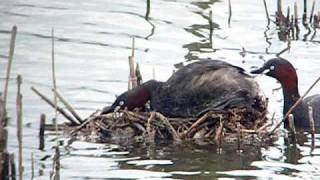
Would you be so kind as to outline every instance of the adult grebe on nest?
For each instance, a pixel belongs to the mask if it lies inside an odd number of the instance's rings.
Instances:
[[[148,101],[150,101],[151,110],[159,112],[168,117],[197,117],[209,111],[227,111],[236,108],[243,109],[252,114],[266,111],[266,99],[261,93],[258,85],[252,77],[245,73],[245,70],[241,68],[222,61],[206,59],[189,64],[181,68],[176,72],[165,82],[161,82],[153,80],[148,81],[135,88],[120,95],[110,107],[105,107],[102,112],[103,115],[114,111],[118,108],[132,110],[136,108],[143,108]],[[254,121],[254,117],[248,119],[248,121]]]

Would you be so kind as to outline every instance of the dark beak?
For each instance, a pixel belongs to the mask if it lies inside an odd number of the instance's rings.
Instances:
[[[107,106],[103,108],[101,114],[107,114],[113,112],[114,108],[111,106]]]
[[[263,67],[260,68],[255,70],[251,71],[252,74],[260,74],[264,73],[265,69],[264,65]]]

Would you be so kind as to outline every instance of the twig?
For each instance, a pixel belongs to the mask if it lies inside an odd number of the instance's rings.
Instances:
[[[52,89],[56,94],[57,98],[61,101],[73,116],[77,119],[80,124],[84,123],[83,122],[82,118],[81,118],[71,105],[65,100],[57,90],[56,91],[53,89]]]
[[[145,19],[148,21],[149,20],[150,10],[150,3],[151,5],[150,0],[147,0],[146,11]]]
[[[304,10],[302,19],[303,21],[303,25],[306,26],[307,24],[307,0],[304,0]]]
[[[229,13],[228,22],[229,29],[231,24],[232,10],[232,6],[231,8],[232,4],[231,6],[231,0],[228,0]]]
[[[275,131],[275,130],[279,128],[282,123],[288,118],[289,114],[291,114],[294,109],[295,108],[300,104],[305,97],[312,89],[320,80],[320,76],[309,88],[305,93],[305,94],[298,99],[294,104],[287,112],[283,118],[270,133],[266,134],[269,136],[272,135]]]
[[[8,134],[7,129],[2,126],[0,128],[0,162],[0,179],[4,179],[8,177],[9,175],[9,170],[8,165],[9,167],[9,161],[8,157],[9,157],[7,150],[7,146]]]
[[[131,90],[129,89],[133,88],[137,87],[137,78],[135,72],[136,74],[135,67],[134,55],[135,45],[135,39],[133,36],[132,41],[132,53],[130,57],[129,55],[129,65],[130,71],[129,80],[128,89]]]
[[[93,115],[93,117],[90,117],[86,120],[79,126],[70,132],[71,137],[72,136],[76,134],[74,133],[76,133],[82,129],[84,127],[90,122],[93,120],[97,120],[96,119]],[[112,114],[107,114],[103,115],[100,116],[102,116],[111,118],[112,116]]]
[[[17,135],[19,150],[18,158],[19,160],[19,180],[22,180],[23,178],[23,154],[22,149],[23,137],[22,116],[22,100],[21,89],[22,79],[20,75],[18,75],[17,78],[17,98],[16,102],[17,110]]]
[[[262,0],[264,1],[264,4],[266,15],[267,20],[268,24],[267,22],[268,26],[270,24],[270,20],[267,6],[266,0]]]
[[[181,142],[181,137],[179,135],[170,123],[166,117],[165,117],[161,114],[157,112],[155,112],[155,114],[160,120],[164,122],[164,123],[169,129],[173,135],[173,139],[177,142]]]
[[[54,171],[53,176],[53,180],[60,180],[60,151],[58,146],[56,146],[55,149],[55,155],[53,161],[54,167],[53,165],[54,170],[53,173]]]
[[[315,0],[314,0],[312,6],[311,13],[310,11],[309,24],[313,23],[312,22],[313,14],[314,14],[315,4]]]
[[[137,80],[137,84],[138,86],[141,85],[143,80],[142,81],[142,77],[140,69],[139,63],[136,63],[136,72],[135,72]]]
[[[5,117],[6,119],[5,115],[4,104],[2,97],[2,94],[0,92],[0,129],[5,126],[6,122],[5,124]]]
[[[296,132],[294,120],[294,117],[291,113],[288,117],[289,125],[290,137],[289,137],[293,143],[294,144],[296,144]]]
[[[315,126],[313,114],[313,110],[312,106],[309,105],[308,108],[308,112],[310,125],[310,129],[312,136],[313,139],[315,135]]]
[[[58,105],[56,108],[59,113],[61,114],[73,124],[71,125],[78,125],[78,123],[69,115],[60,107]],[[51,100],[41,93],[36,89],[33,87],[31,87],[31,90],[37,94],[39,96],[52,107],[55,108],[55,106],[53,102]]]
[[[155,114],[154,112],[151,112],[149,119],[148,117],[147,125],[146,129],[148,134],[150,135],[151,133],[151,122],[154,118]]]
[[[4,112],[4,116],[6,119],[6,106],[8,93],[8,89],[10,76],[11,69],[13,58],[15,46],[16,35],[17,31],[17,27],[15,26],[13,26],[11,33],[10,48],[9,53],[8,64],[7,68],[6,79],[4,89],[3,105]]]
[[[44,138],[45,130],[45,126],[46,118],[45,114],[41,114],[40,119],[39,135],[39,150],[44,150],[45,144]]]
[[[209,37],[211,48],[213,48],[213,42],[212,37],[213,39],[212,35],[213,37],[213,29],[212,14],[212,10],[210,10],[209,15]]]
[[[219,147],[221,147],[222,140],[221,142],[222,138],[223,132],[222,134],[224,126],[220,118],[220,124],[217,130],[216,131],[214,139],[216,143],[218,146]]]
[[[58,130],[57,115],[58,117],[57,103],[56,84],[55,67],[55,57],[54,40],[54,30],[53,27],[51,32],[52,38],[52,49],[51,53],[52,67],[52,80],[54,92],[54,102],[55,114],[54,118],[55,120],[56,134],[58,137]]]
[[[185,137],[189,136],[189,134],[192,130],[196,128],[201,124],[204,123],[208,118],[210,114],[211,116],[211,112],[208,112],[202,116],[195,122],[191,125],[191,126],[184,134]]]
[[[8,165],[10,170],[9,174],[10,173],[9,177],[7,178],[11,177],[11,180],[16,180],[16,168],[14,155],[13,153],[8,155],[9,160]]]

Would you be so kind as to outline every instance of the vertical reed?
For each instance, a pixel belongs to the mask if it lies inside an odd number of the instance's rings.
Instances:
[[[142,84],[142,77],[140,69],[139,63],[136,63],[136,72],[135,72],[137,80],[137,84],[138,86]]]
[[[232,11],[232,7],[231,0],[228,0],[228,5],[229,9],[228,7],[229,11],[228,24],[229,29],[231,25],[231,23]]]
[[[56,87],[56,83],[55,66],[55,57],[54,40],[54,30],[53,27],[51,32],[52,38],[52,42],[51,57],[52,67],[51,65],[52,69],[52,80],[54,92],[54,101],[55,117],[54,115],[55,123],[56,134],[58,137],[58,131],[57,118],[58,114],[57,107],[57,102]]]
[[[307,0],[304,0],[304,7],[302,21],[304,26],[308,25],[307,24]]]
[[[213,48],[213,44],[212,46],[213,42],[212,38],[213,34],[213,27],[212,14],[212,10],[210,10],[209,15],[209,20],[208,18],[209,24],[209,40],[211,48]]]
[[[314,0],[312,6],[311,13],[310,11],[309,24],[313,23],[312,22],[313,14],[314,14],[315,4],[315,0]]]
[[[268,23],[267,22],[268,26],[270,24],[270,20],[267,6],[266,0],[263,0],[264,4],[264,6],[266,14],[267,21]]]
[[[10,173],[9,177],[11,177],[11,180],[16,180],[16,167],[14,157],[15,157],[14,154],[10,154],[9,157],[9,165]]]
[[[146,12],[145,19],[148,21],[149,20],[150,10],[151,5],[149,4],[151,4],[150,0],[147,0],[146,3]]]
[[[57,91],[56,84],[55,67],[55,58],[54,41],[54,30],[52,27],[52,49],[51,53],[52,65],[52,75],[53,85],[54,97],[55,115],[55,127],[56,135],[58,138],[58,127],[57,118],[58,112],[57,107]],[[56,149],[56,157],[58,158],[54,158],[53,167],[54,165],[54,180],[60,180],[60,158],[59,147],[59,143],[57,139],[56,142],[57,143],[55,147]]]
[[[22,116],[22,98],[21,89],[22,79],[20,75],[18,75],[17,78],[17,98],[16,102],[17,118],[17,135],[19,151],[18,157],[19,161],[19,180],[22,180],[23,178],[23,151],[22,153],[23,146],[22,148],[23,141],[23,137]]]
[[[13,58],[15,46],[16,35],[17,31],[17,27],[15,26],[13,26],[11,33],[10,47],[9,52],[9,56],[7,69],[6,78],[4,89],[3,106],[4,112],[4,118],[6,118],[6,113],[7,115],[6,108],[7,98],[8,94],[8,90],[10,75],[11,69]]]
[[[309,117],[310,129],[313,139],[314,138],[315,132],[315,125],[313,115],[313,110],[312,106],[308,106],[308,113]]]
[[[41,114],[40,118],[40,122],[39,135],[39,150],[42,150],[40,151],[44,150],[45,146],[44,136],[45,134],[45,126],[46,118],[45,114]]]
[[[289,125],[289,130],[290,134],[289,138],[292,140],[290,141],[294,143],[292,144],[296,144],[296,133],[294,119],[294,117],[291,113],[288,117]]]
[[[135,38],[133,38],[132,41],[132,53],[130,57],[129,55],[129,64],[130,72],[128,85],[128,89],[134,88],[137,87],[137,80],[135,68],[134,54],[135,48]]]
[[[4,128],[1,124],[0,129],[0,179],[7,179],[9,175],[9,155],[7,151],[7,147],[8,133],[6,128]]]

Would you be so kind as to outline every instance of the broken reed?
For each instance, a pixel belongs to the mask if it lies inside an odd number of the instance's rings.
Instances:
[[[276,20],[276,24],[279,28],[280,32],[279,33],[279,39],[283,41],[287,41],[289,39],[297,40],[299,37],[300,27],[299,29],[298,11],[297,2],[294,3],[294,13],[292,14],[290,13],[290,9],[289,5],[287,8],[287,12],[286,17],[283,13],[282,0],[278,0],[277,3]],[[312,6],[311,11],[309,17],[309,22],[307,19],[308,15],[307,14],[307,1],[305,0],[304,3],[304,11],[302,17],[302,23],[304,27],[310,31],[310,27],[316,29],[316,28],[320,28],[320,10],[318,13],[314,13],[315,7],[315,2],[314,0]],[[266,9],[266,13],[267,13],[267,9]],[[265,9],[266,5],[265,3]]]
[[[138,83],[137,85],[137,80],[135,68],[135,58],[134,60],[135,52],[135,39],[133,36],[132,41],[132,52],[130,57],[129,55],[129,67],[130,71],[128,85],[128,90],[132,89],[136,87],[137,87]]]
[[[0,179],[3,180],[15,180],[16,174],[16,170],[14,160],[14,154],[10,154],[7,149],[8,134],[7,130],[4,126],[0,125]]]
[[[21,90],[22,78],[19,74],[17,77],[17,97],[16,102],[17,120],[17,135],[19,151],[18,157],[19,161],[19,180],[22,180],[23,178],[23,154],[22,149],[23,149],[22,145],[23,141],[23,135],[22,118],[22,97]]]
[[[9,52],[8,61],[6,77],[4,89],[3,102],[3,115],[2,120],[5,120],[7,115],[6,108],[7,99],[8,93],[8,89],[10,77],[11,68],[13,59],[14,52],[15,46],[15,42],[17,31],[17,27],[15,26],[14,25],[11,31],[10,47]]]

